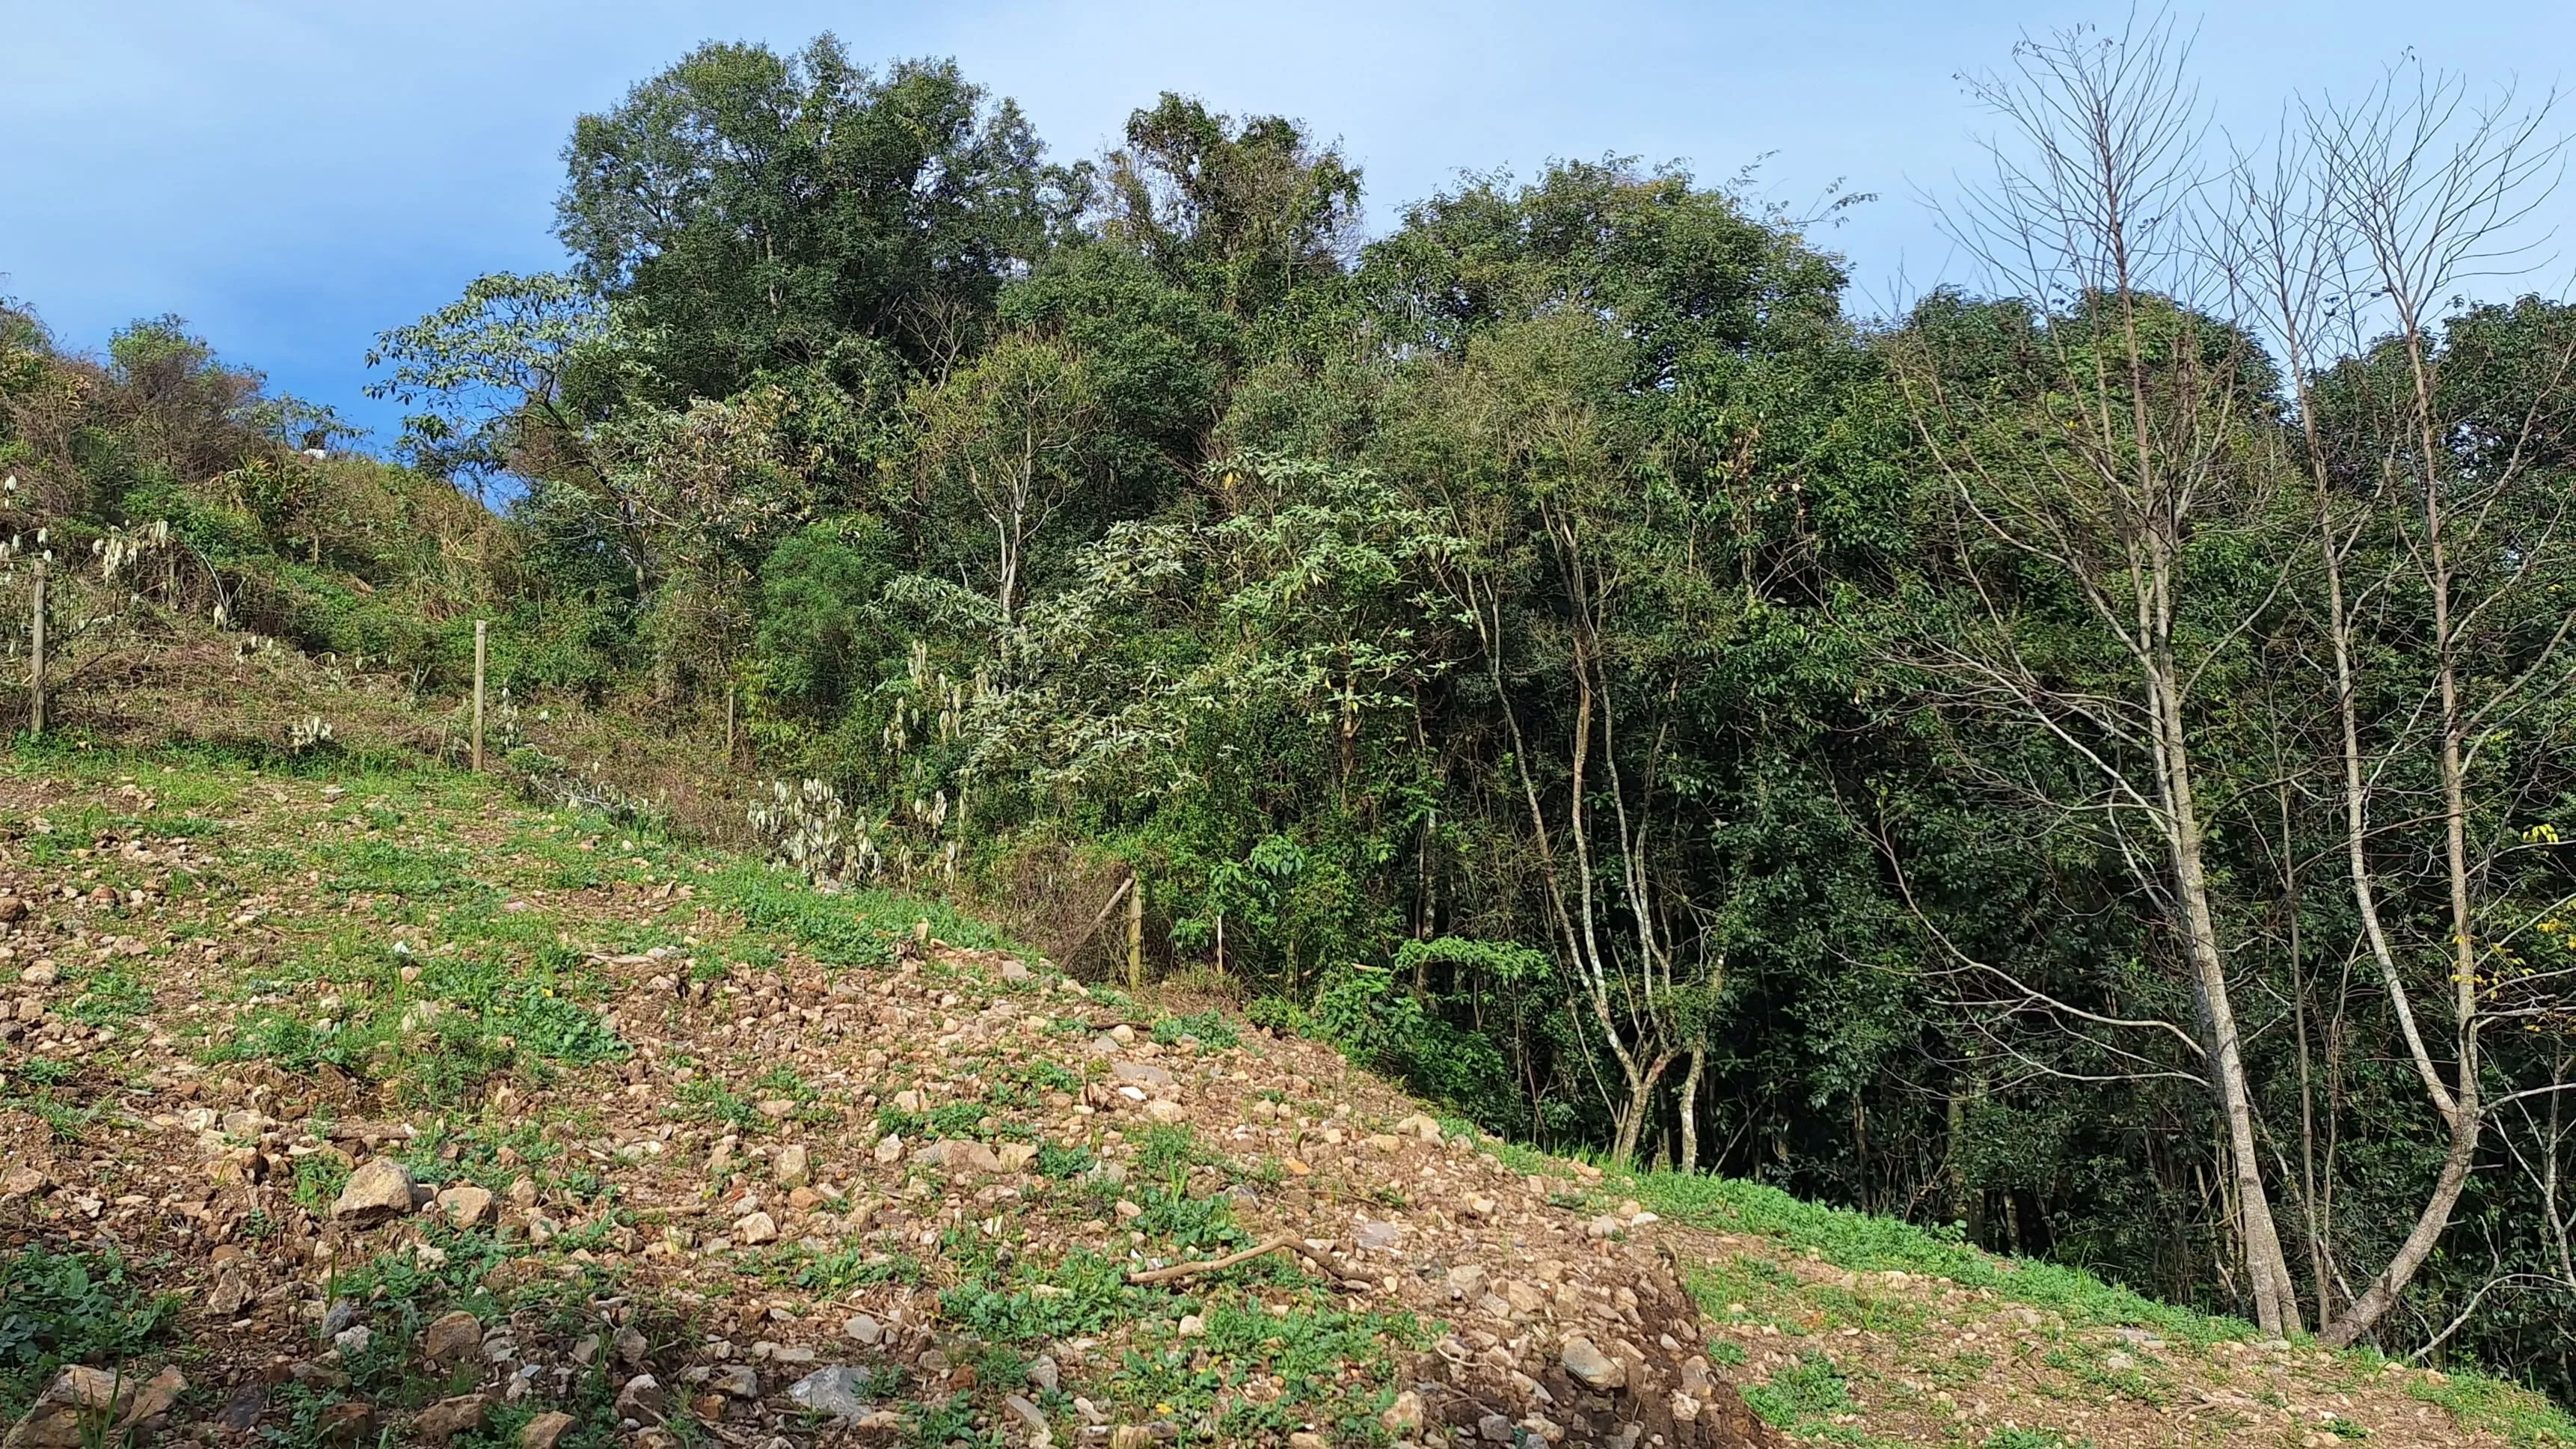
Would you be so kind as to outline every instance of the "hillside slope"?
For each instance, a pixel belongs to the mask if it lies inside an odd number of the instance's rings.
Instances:
[[[69,1394],[204,1442],[658,1445],[810,1443],[1392,1443],[2089,1445],[2576,1442],[2563,1417],[2517,1390],[2280,1344],[2044,1266],[2004,1262],[1892,1225],[1709,1179],[1627,1178],[1475,1138],[1310,1042],[1266,1035],[1203,1003],[1143,1000],[1067,980],[943,909],[877,893],[823,895],[750,861],[521,801],[496,781],[393,759],[23,746],[0,773],[0,1016],[0,1397],[14,1448],[100,1442]]]

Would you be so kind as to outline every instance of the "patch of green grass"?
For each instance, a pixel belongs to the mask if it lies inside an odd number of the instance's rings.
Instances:
[[[13,1074],[21,1081],[32,1086],[45,1087],[61,1086],[77,1077],[77,1069],[70,1063],[56,1059],[44,1058],[31,1058],[16,1066]]]
[[[295,1160],[290,1194],[300,1206],[317,1215],[324,1214],[346,1186],[352,1172],[350,1164],[335,1153],[319,1152]]]
[[[324,983],[342,988],[343,999],[328,1020],[267,1003],[242,1014],[229,1038],[218,1040],[203,1054],[209,1062],[266,1060],[291,1073],[309,1074],[326,1065],[369,1082],[399,1082],[402,1097],[416,1105],[441,1106],[472,1100],[496,1077],[519,1074],[541,1083],[556,1066],[578,1067],[624,1057],[630,1048],[582,999],[599,989],[576,953],[542,937],[528,943],[534,923],[492,924],[506,915],[460,909],[447,918],[453,934],[502,943],[501,951],[415,955],[406,948],[384,949],[356,930],[347,931],[268,977],[246,980],[245,990],[298,1000]]]
[[[889,1282],[918,1286],[926,1279],[923,1265],[911,1255],[872,1253],[863,1248],[854,1246],[818,1254],[808,1253],[790,1276],[792,1284],[820,1294],[837,1295],[859,1287]]]
[[[321,884],[325,890],[342,895],[362,893],[397,895],[412,899],[441,899],[485,890],[468,874],[466,858],[455,850],[361,838],[331,845],[317,854],[317,863],[327,867]]]
[[[2257,1331],[2249,1324],[2155,1301],[2076,1269],[2053,1264],[1996,1258],[1964,1243],[1905,1222],[1804,1202],[1768,1186],[1711,1176],[1653,1173],[1622,1180],[1641,1202],[1664,1217],[1698,1225],[1769,1236],[1846,1269],[1867,1272],[1901,1270],[1915,1275],[1945,1277],[1964,1287],[1989,1289],[2004,1298],[2056,1311],[2076,1326],[2134,1325],[2152,1327],[2167,1337],[2196,1344],[2251,1339]]]
[[[1334,1443],[1383,1442],[1375,1416],[1392,1398],[1399,1356],[1426,1344],[1429,1336],[1410,1314],[1353,1313],[1321,1302],[1301,1303],[1276,1313],[1261,1299],[1240,1293],[1220,1293],[1198,1306],[1203,1331],[1197,1339],[1178,1340],[1173,1324],[1187,1305],[1176,1299],[1163,1310],[1174,1319],[1155,1323],[1139,1336],[1106,1388],[1132,1420],[1170,1420],[1181,1424],[1187,1442],[1273,1442],[1311,1422]],[[1257,1374],[1271,1377],[1280,1391],[1269,1402],[1253,1403],[1229,1391]],[[1231,1402],[1221,1415],[1215,1407],[1221,1394]]]
[[[62,1011],[66,1018],[89,1027],[113,1026],[149,1012],[155,1003],[153,994],[140,978],[121,966],[107,966],[91,972],[82,983],[82,990]]]
[[[180,1305],[175,1296],[150,1292],[132,1275],[124,1258],[112,1249],[95,1252],[58,1252],[37,1244],[0,1258],[0,1417],[14,1418],[61,1366],[78,1363],[110,1368],[136,1366],[174,1322]]]
[[[2113,1366],[2107,1353],[2091,1345],[2067,1343],[2042,1354],[2041,1363],[2067,1374],[2087,1386],[2086,1399],[2120,1398],[2154,1407],[2162,1407],[2173,1401],[2171,1386],[2134,1359],[2122,1366]]]
[[[1224,1013],[1211,1010],[1192,1014],[1164,1017],[1155,1022],[1152,1029],[1153,1040],[1166,1046],[1175,1045],[1184,1037],[1194,1038],[1203,1046],[1212,1050],[1230,1049],[1241,1042],[1238,1030]]]
[[[1232,1222],[1230,1201],[1221,1194],[1192,1199],[1184,1190],[1153,1183],[1130,1182],[1122,1191],[1144,1211],[1127,1225],[1155,1242],[1166,1243],[1179,1250],[1226,1251],[1250,1245],[1250,1237]],[[1114,1216],[1114,1203],[1123,1189],[1101,1182],[1092,1189],[1103,1216]]]
[[[1120,1320],[1146,1312],[1170,1295],[1127,1286],[1125,1262],[1077,1246],[1055,1263],[1039,1264],[1023,1258],[1015,1262],[1008,1278],[1001,1282],[975,1281],[955,1286],[940,1295],[942,1316],[999,1343],[1026,1343],[1102,1331]]]
[[[881,1133],[898,1133],[910,1141],[937,1139],[978,1139],[985,1135],[980,1124],[992,1113],[984,1103],[976,1101],[949,1102],[922,1112],[907,1112],[891,1106],[880,1107],[876,1124]]]
[[[1796,1363],[1776,1371],[1765,1383],[1742,1386],[1740,1392],[1747,1405],[1768,1424],[1794,1435],[1812,1432],[1835,1414],[1849,1412],[1853,1407],[1844,1375],[1821,1353],[1809,1351]]]
[[[1136,1171],[1158,1179],[1175,1180],[1185,1177],[1191,1167],[1218,1163],[1220,1159],[1201,1142],[1188,1123],[1150,1124],[1136,1146]]]
[[[742,1133],[757,1131],[764,1121],[752,1100],[728,1087],[722,1080],[711,1075],[698,1075],[682,1084],[673,1111],[679,1116],[720,1123]]]
[[[895,941],[912,933],[916,922],[928,921],[930,934],[955,946],[973,949],[1010,949],[1009,941],[998,932],[942,904],[881,890],[824,893],[795,875],[752,860],[738,859],[706,878],[703,895],[741,915],[750,926],[789,937],[827,965],[872,966],[891,960]]]
[[[2543,1446],[2576,1445],[2576,1419],[2543,1396],[2515,1385],[2469,1374],[2445,1374],[2439,1383],[2424,1375],[2410,1376],[2404,1388],[2411,1397],[2447,1409],[2462,1426],[2496,1433],[2517,1449],[2539,1449]]]
[[[97,1118],[99,1108],[62,1100],[50,1087],[40,1087],[31,1095],[0,1096],[0,1108],[12,1108],[27,1111],[46,1124],[50,1140],[57,1144],[67,1144],[82,1141],[89,1125]]]

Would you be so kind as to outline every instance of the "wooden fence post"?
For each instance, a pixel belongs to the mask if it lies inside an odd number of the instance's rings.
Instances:
[[[488,621],[478,619],[475,624],[474,653],[474,674],[470,758],[472,771],[481,772],[484,764],[484,726]]]
[[[34,560],[31,626],[31,655],[29,680],[31,735],[41,736],[46,726],[46,624],[47,564],[43,556]]]
[[[1130,990],[1140,990],[1143,984],[1142,943],[1146,888],[1140,873],[1131,876],[1133,888],[1129,895],[1128,912],[1128,945],[1127,976]]]

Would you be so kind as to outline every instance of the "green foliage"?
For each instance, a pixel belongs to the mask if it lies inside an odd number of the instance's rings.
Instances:
[[[0,1414],[14,1416],[63,1364],[86,1364],[140,1372],[143,1354],[157,1345],[176,1318],[181,1304],[175,1296],[147,1292],[136,1280],[124,1258],[114,1250],[58,1252],[32,1244],[0,1258]]]
[[[1154,1041],[1167,1046],[1176,1044],[1184,1038],[1195,1039],[1204,1049],[1218,1051],[1231,1049],[1239,1044],[1240,1038],[1229,1016],[1223,1012],[1211,1010],[1186,1015],[1163,1017],[1154,1022],[1152,1032]]]
[[[1811,1432],[1823,1421],[1852,1407],[1845,1378],[1826,1355],[1809,1350],[1794,1364],[1776,1371],[1763,1383],[1742,1385],[1741,1393],[1748,1406],[1768,1424],[1796,1435]]]

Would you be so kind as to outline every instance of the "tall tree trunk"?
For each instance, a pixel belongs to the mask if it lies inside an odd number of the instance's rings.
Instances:
[[[2170,661],[2153,655],[2148,682],[2154,703],[2169,848],[2183,932],[2194,968],[2209,1038],[2209,1066],[2230,1159],[2229,1165],[2259,1326],[2267,1335],[2282,1336],[2301,1330],[2299,1307],[2263,1180],[2239,1032],[2210,903],[2196,796]]]
[[[1692,1175],[1698,1171],[1698,1148],[1697,1097],[1705,1063],[1706,1047],[1704,1042],[1695,1042],[1689,1051],[1689,1065],[1680,1090],[1679,1122],[1680,1134],[1680,1154],[1678,1168],[1683,1175]]]

